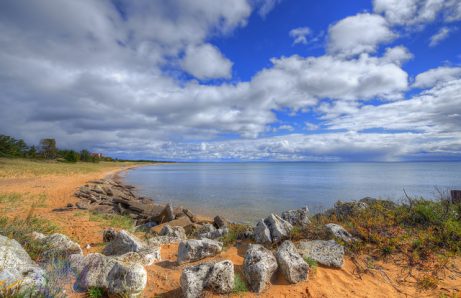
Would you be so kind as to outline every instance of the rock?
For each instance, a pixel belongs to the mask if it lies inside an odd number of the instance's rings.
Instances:
[[[108,228],[103,231],[103,242],[109,242],[115,239],[118,232],[112,228]]]
[[[284,240],[289,238],[293,226],[288,222],[273,213],[265,219],[258,222],[254,230],[254,238],[257,243],[265,244],[270,243],[278,243]]]
[[[293,284],[303,281],[307,279],[308,275],[309,266],[308,265],[297,251],[296,247],[292,242],[287,240],[283,242],[278,249],[276,255],[277,262],[280,269],[286,280]]]
[[[116,233],[114,238],[107,244],[103,251],[103,254],[108,256],[113,255],[121,255],[130,252],[137,252],[143,248],[144,246],[143,242],[135,236],[130,234],[122,229],[120,232]]]
[[[206,287],[216,293],[223,294],[231,293],[233,289],[234,283],[234,266],[232,262],[228,260],[225,260],[220,262],[215,263],[211,270],[206,283]]]
[[[66,208],[72,208],[75,206],[71,203],[67,203],[69,204],[66,204]]]
[[[194,223],[198,222],[198,220],[194,214],[189,210],[187,209],[183,209],[183,213]]]
[[[46,248],[40,255],[41,259],[46,262],[48,261],[52,261],[56,259],[65,259],[73,254],[84,254],[79,244],[72,241],[65,235],[56,233],[51,235],[46,236],[40,233],[34,232],[32,235],[33,238],[39,242],[42,246]]]
[[[309,223],[310,225],[309,215],[309,211],[307,207],[302,208],[294,210],[289,210],[282,213],[281,216],[284,220],[288,221],[290,224],[295,225],[306,227]]]
[[[216,229],[213,224],[212,224],[206,223],[208,224],[203,224],[199,230],[199,234],[203,234],[212,232],[216,230]]]
[[[186,262],[194,261],[202,259],[207,257],[216,255],[222,251],[222,243],[213,240],[207,239],[198,240],[192,239],[193,240],[181,241],[179,245],[178,250],[177,262],[180,264]]]
[[[152,218],[155,221],[161,223],[169,222],[174,220],[175,218],[174,210],[171,204],[167,204],[164,208],[162,212],[158,215]]]
[[[0,281],[2,281],[2,287],[13,287],[17,284],[21,284],[20,294],[24,294],[27,298],[29,294],[38,295],[38,292],[46,286],[46,279],[45,272],[34,262],[23,248],[17,241],[0,235]]]
[[[254,233],[254,228],[250,226],[245,226],[245,227],[242,231],[238,232],[237,237],[238,241],[239,240],[253,239]]]
[[[175,226],[171,227],[170,225],[165,225],[160,232],[160,236],[169,236],[174,237],[184,240],[188,239],[187,238],[186,233],[183,227],[179,226]]]
[[[180,283],[183,294],[185,298],[201,297],[205,288],[219,294],[227,294],[232,292],[234,281],[234,267],[232,262],[228,260],[215,263],[205,263],[190,267],[186,267],[181,274]]]
[[[219,229],[219,228],[223,228],[227,226],[228,223],[223,217],[219,216],[215,216],[213,222],[215,226]]]
[[[75,257],[71,256],[71,266],[76,272],[76,285],[78,289],[86,291],[88,288],[95,287],[105,289],[111,295],[127,297],[137,297],[141,294],[145,287],[147,282],[147,273],[142,265],[135,263],[122,262],[113,257],[109,257],[97,253],[93,253],[84,257],[80,256]]]
[[[160,260],[160,248],[158,244],[151,243],[147,243],[143,241],[123,230],[116,232],[110,229],[107,229],[105,234],[110,239],[110,241],[103,250],[103,254],[107,256],[117,256],[117,259],[126,262],[134,262],[146,265],[152,265],[156,261]]]
[[[361,211],[367,208],[369,204],[364,201],[362,201],[356,202],[358,201],[347,202],[337,201],[333,209],[330,209],[325,212],[326,215],[330,216],[334,214],[338,219],[345,219],[356,215]]]
[[[163,228],[165,225],[174,226],[180,226],[185,228],[189,225],[193,223],[191,221],[187,216],[185,217],[181,217],[177,219],[171,221],[167,223],[160,224],[152,228],[151,230],[156,233],[160,233],[160,232]]]
[[[333,236],[338,238],[346,242],[351,242],[356,240],[353,236],[340,225],[332,223],[330,223],[325,225],[325,227],[330,231]]]
[[[261,293],[266,287],[275,271],[277,270],[278,266],[275,258],[271,251],[265,248],[261,245],[251,245],[247,251],[245,255],[243,268],[244,274],[252,291],[257,293]]]
[[[203,263],[205,264],[201,264],[194,266],[190,267],[186,267],[183,271],[180,278],[180,284],[183,294],[184,298],[192,298],[201,297],[204,288],[206,284],[207,278],[210,272],[212,265],[208,263]]]
[[[320,264],[327,266],[339,268],[343,265],[344,251],[344,247],[333,240],[326,241],[322,240],[314,240],[312,241],[303,241],[299,242],[298,247],[298,252],[305,258],[310,258],[316,261]]]
[[[261,219],[257,224],[253,231],[254,235],[254,238],[257,243],[266,244],[268,244],[272,242],[272,237],[271,239],[270,231],[266,224],[265,224],[264,220]]]
[[[157,236],[147,239],[147,241],[146,241],[149,246],[158,246],[166,244],[178,243],[186,239],[181,239],[176,237],[170,236]]]
[[[228,234],[229,231],[227,227],[223,227],[225,228],[220,228],[213,231],[207,233],[203,233],[199,235],[199,238],[202,239],[206,238],[211,239],[216,239]]]

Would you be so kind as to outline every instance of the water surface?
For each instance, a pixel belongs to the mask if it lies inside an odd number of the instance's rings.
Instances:
[[[181,163],[142,167],[130,171],[125,174],[125,181],[138,187],[139,194],[153,198],[156,202],[168,202],[186,207],[199,214],[210,215],[220,214],[236,221],[247,221],[252,222],[271,213],[306,206],[314,212],[330,207],[338,200],[356,200],[368,196],[399,200],[404,197],[403,188],[409,195],[430,198],[437,198],[436,186],[443,190],[461,188],[461,163],[452,162],[394,163],[303,163]]]

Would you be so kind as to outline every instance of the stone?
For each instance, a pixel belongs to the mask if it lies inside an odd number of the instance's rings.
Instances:
[[[232,262],[228,260],[214,263],[203,263],[195,266],[187,267],[183,270],[180,280],[180,284],[183,294],[183,296],[187,298],[202,297],[204,289],[208,289],[215,293],[222,294],[227,294],[231,293],[234,285],[234,266]]]
[[[56,259],[65,259],[73,254],[84,254],[79,244],[72,241],[66,236],[62,234],[55,233],[47,236],[40,233],[34,232],[32,235],[33,238],[39,242],[42,246],[46,248],[41,254],[40,257],[44,262],[52,261]]]
[[[199,230],[199,234],[203,234],[212,232],[216,230],[216,229],[213,224],[207,223],[205,224],[203,224]]]
[[[121,255],[130,252],[136,252],[142,249],[144,245],[143,241],[123,230],[116,233],[114,238],[109,242],[103,250],[103,255]]]
[[[219,216],[215,216],[213,222],[215,226],[219,229],[219,228],[223,228],[227,226],[228,222],[223,217]]]
[[[2,281],[2,286],[9,287],[21,283],[20,294],[28,295],[30,294],[39,296],[38,292],[46,286],[46,276],[44,270],[39,267],[30,257],[20,244],[15,240],[0,235],[0,281]]]
[[[210,239],[216,239],[224,236],[228,234],[229,231],[227,227],[223,227],[225,228],[220,228],[210,232],[200,234],[199,237],[201,239],[207,238]]]
[[[103,242],[105,242],[106,243],[111,241],[114,240],[118,232],[112,228],[108,228],[103,231]]]
[[[207,278],[210,272],[212,265],[208,263],[202,264],[190,267],[186,267],[183,271],[180,278],[180,284],[184,298],[194,298],[201,297],[204,288],[206,284]]]
[[[341,268],[343,264],[344,252],[344,247],[333,240],[315,240],[311,241],[300,241],[298,244],[298,252],[305,258],[310,258],[314,260],[320,264],[331,267]]]
[[[89,288],[94,287],[105,289],[110,295],[128,297],[138,297],[144,289],[147,283],[147,273],[143,266],[137,263],[122,262],[113,257],[105,256],[98,253],[93,253],[84,257],[79,255],[71,257],[71,266],[76,274],[76,288],[85,291]]]
[[[345,219],[349,217],[353,217],[361,211],[365,209],[369,206],[365,201],[361,201],[357,202],[358,201],[347,202],[337,201],[335,204],[333,209],[329,209],[324,213],[329,216],[334,215],[339,219]]]
[[[181,217],[177,219],[171,221],[167,223],[160,224],[152,228],[151,230],[156,233],[159,234],[165,225],[174,226],[180,226],[185,228],[193,223],[191,221],[186,215],[185,217]]]
[[[216,293],[223,294],[227,294],[232,292],[234,284],[234,266],[232,262],[228,260],[223,260],[225,261],[218,262],[214,264],[208,277],[206,284],[206,288],[207,288]]]
[[[155,221],[161,223],[169,222],[174,220],[175,219],[175,215],[173,207],[171,204],[167,204],[164,208],[160,214],[152,218]]]
[[[208,257],[216,255],[222,251],[222,243],[214,240],[209,239],[205,239],[199,240],[191,239],[193,240],[181,241],[179,245],[178,250],[177,262],[180,264],[186,262],[194,261],[202,259]]]
[[[274,243],[278,243],[284,240],[289,238],[291,231],[293,227],[291,224],[275,214],[272,214],[265,219],[258,222],[254,230],[254,237],[256,242],[263,244]]]
[[[260,293],[265,289],[275,271],[276,271],[278,267],[276,259],[270,250],[266,249],[261,245],[255,244],[257,245],[251,245],[245,254],[243,269],[245,277],[248,282],[250,288],[253,292]]]
[[[146,241],[149,246],[158,246],[166,244],[178,243],[184,240],[186,240],[177,237],[171,236],[158,236],[147,239]]]
[[[197,218],[191,211],[187,209],[183,209],[183,213],[194,223],[198,222],[198,219]]]
[[[295,246],[292,242],[287,240],[282,243],[278,249],[276,253],[276,257],[279,268],[282,273],[287,281],[293,284],[306,280],[308,276],[309,267],[302,257],[298,252]]]
[[[154,247],[149,247],[143,248],[140,250],[136,252],[128,252],[124,254],[119,256],[115,256],[116,259],[121,261],[124,262],[137,263],[141,264],[145,266],[149,266],[153,264],[154,262],[162,260],[161,259],[160,246],[152,246]]]
[[[257,243],[266,244],[272,243],[272,240],[269,229],[265,223],[264,220],[261,219],[256,225],[253,232],[254,236],[254,238]]]
[[[304,227],[310,224],[309,215],[309,211],[307,207],[302,208],[294,210],[289,210],[282,213],[281,216],[283,219],[290,223],[290,224]]]
[[[174,237],[184,240],[188,239],[187,238],[186,233],[184,228],[180,226],[175,226],[165,225],[162,229],[159,234],[161,236],[169,236]]]
[[[326,224],[325,226],[327,229],[333,236],[338,238],[346,242],[351,242],[356,240],[351,234],[340,225],[332,223],[328,223],[330,224]]]

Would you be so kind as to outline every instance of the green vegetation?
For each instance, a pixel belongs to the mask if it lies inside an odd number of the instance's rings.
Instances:
[[[309,270],[313,273],[315,273],[318,267],[318,262],[313,259],[309,257],[305,257],[304,259],[305,261],[309,266]]]
[[[20,243],[29,254],[33,260],[37,260],[40,254],[45,248],[37,241],[31,240],[30,234],[35,231],[40,233],[49,234],[59,231],[58,227],[51,222],[50,221],[33,216],[32,212],[24,219],[16,217],[12,219],[4,216],[0,216],[0,234],[12,239],[14,239]]]
[[[131,218],[128,216],[116,214],[109,214],[94,212],[94,211],[89,213],[89,220],[92,221],[99,222],[106,226],[111,227],[119,228],[127,230],[131,230],[134,229],[135,225],[135,221]]]
[[[235,274],[234,281],[233,293],[237,293],[248,292],[248,288],[246,283],[245,281],[241,276],[239,273]]]
[[[229,224],[228,227],[229,231],[227,234],[220,238],[220,240],[226,248],[231,246],[234,245],[237,240],[238,236],[248,230],[248,226],[247,225],[239,224]]]
[[[90,287],[87,292],[87,295],[85,295],[89,298],[100,298],[105,297],[105,293],[103,289],[102,288],[94,287]]]

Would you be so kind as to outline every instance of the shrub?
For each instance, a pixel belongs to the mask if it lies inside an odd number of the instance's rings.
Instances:
[[[90,298],[100,298],[105,297],[105,293],[103,289],[98,287],[92,287],[88,289],[87,293],[87,297]]]

